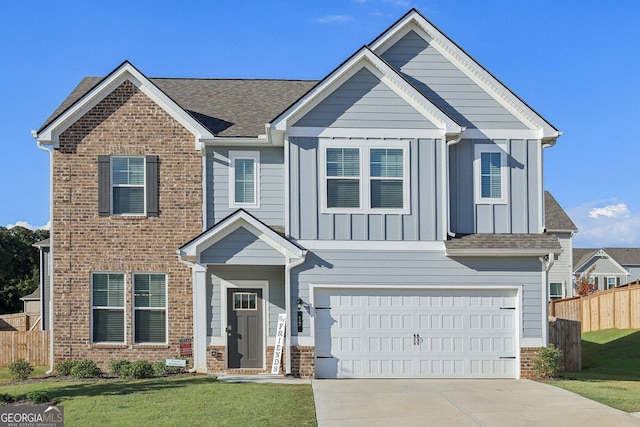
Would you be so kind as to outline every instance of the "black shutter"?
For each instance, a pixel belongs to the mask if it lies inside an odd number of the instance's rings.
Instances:
[[[158,173],[158,155],[146,155],[146,210],[147,216],[159,216]]]
[[[111,200],[110,165],[110,155],[98,155],[98,208],[100,216],[109,216],[110,214]]]

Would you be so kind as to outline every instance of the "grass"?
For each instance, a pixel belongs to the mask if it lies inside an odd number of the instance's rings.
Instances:
[[[590,332],[582,334],[583,370],[578,372],[565,372],[560,375],[566,380],[550,381],[548,383],[573,392],[607,405],[628,412],[640,412],[640,345],[640,329],[609,329],[599,331]]]
[[[177,376],[179,377],[131,381],[98,380],[86,381],[57,381],[53,380],[12,384],[5,382],[0,384],[0,393],[6,393],[19,398],[34,390],[45,391],[50,398],[58,401],[64,408],[66,426],[105,425],[130,426],[172,426],[195,425],[240,426],[250,425],[279,426],[316,426],[313,396],[310,385],[270,384],[236,384],[219,382],[212,376]],[[0,378],[4,378],[3,368]]]

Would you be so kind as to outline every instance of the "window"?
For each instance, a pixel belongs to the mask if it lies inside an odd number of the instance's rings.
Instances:
[[[404,208],[403,191],[403,149],[384,149],[371,149],[370,154],[370,166],[371,208]]]
[[[230,161],[229,175],[230,191],[230,195],[229,199],[230,207],[259,207],[259,180],[260,174],[259,169],[260,161],[259,152],[250,152],[232,151],[229,153]]]
[[[369,140],[365,141],[357,140],[348,141],[359,147],[339,146],[336,140],[323,140],[320,145],[320,161],[324,166],[322,170],[324,174],[321,179],[323,204],[321,209],[325,212],[396,213],[409,213],[408,159],[408,141]]]
[[[145,211],[145,165],[143,157],[113,157],[111,162],[112,170],[111,182],[112,184],[112,213],[115,215],[143,215]]]
[[[159,215],[158,180],[158,156],[151,155],[147,156],[116,156],[100,155],[98,159],[98,210],[100,216],[118,215],[155,216]]]
[[[561,299],[563,296],[563,288],[562,283],[550,283],[550,290],[549,295],[551,300]]]
[[[137,273],[133,275],[134,303],[134,319],[133,326],[135,343],[164,343],[168,340],[166,336],[167,324],[166,277],[164,274],[139,274]]]
[[[505,152],[506,148],[495,144],[478,144],[475,148],[475,156],[474,167],[476,203],[506,203],[506,157]]]
[[[327,208],[360,208],[360,153],[358,148],[327,148],[326,155],[327,197]]]
[[[91,294],[92,316],[92,342],[96,343],[105,342],[124,343],[124,327],[125,323],[124,300],[124,295],[125,281],[123,273],[92,273],[92,290]]]
[[[617,278],[615,277],[607,277],[607,289],[609,289],[614,288],[617,284]]]
[[[257,310],[257,293],[249,292],[233,292],[233,311],[253,311]]]

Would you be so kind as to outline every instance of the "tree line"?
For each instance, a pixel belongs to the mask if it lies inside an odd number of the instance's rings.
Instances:
[[[20,298],[33,292],[39,286],[39,250],[32,245],[49,237],[49,230],[32,230],[19,226],[8,228],[0,226],[0,314],[13,313],[22,311],[23,304]]]

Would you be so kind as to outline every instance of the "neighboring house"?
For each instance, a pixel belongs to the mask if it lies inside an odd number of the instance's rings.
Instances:
[[[40,315],[41,310],[40,303],[41,300],[40,295],[40,287],[39,287],[31,293],[19,299],[23,302],[23,312],[38,315]]]
[[[590,281],[596,285],[599,290],[604,290],[640,279],[640,248],[574,248],[573,254],[574,272],[574,277],[577,278],[589,272]]]
[[[103,78],[85,78],[34,135],[40,147],[52,153],[53,361],[90,358],[104,365],[110,360],[175,357],[188,339],[193,339],[192,368],[199,373],[236,369],[246,372],[269,372],[274,350],[279,314],[286,314],[283,373],[311,377],[457,377],[514,378],[531,376],[531,358],[548,343],[547,304],[548,268],[563,251],[556,236],[544,233],[543,150],[554,145],[561,133],[414,9],[369,44],[361,48],[321,81],[148,78],[127,61]]]
[[[563,298],[573,296],[573,254],[572,239],[574,234],[578,231],[577,227],[551,194],[547,191],[544,192],[545,202],[545,232],[553,235],[557,237],[561,246],[563,251],[554,262],[549,272],[549,298],[550,300]]]

